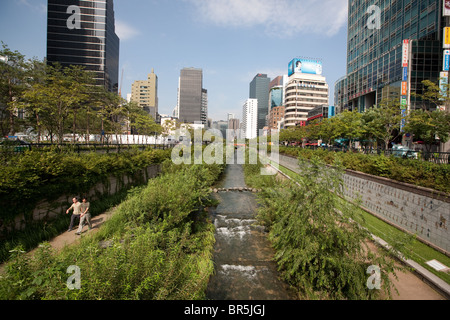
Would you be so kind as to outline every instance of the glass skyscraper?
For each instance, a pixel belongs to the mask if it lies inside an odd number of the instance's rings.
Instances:
[[[335,105],[338,111],[349,110],[358,110],[362,112],[385,99],[399,99],[406,94],[403,85],[407,80],[409,85],[408,96],[414,92],[419,94],[423,92],[422,80],[430,80],[437,83],[442,70],[443,50],[442,42],[443,18],[442,0],[348,0],[347,75],[336,82],[335,87]],[[407,70],[405,69],[404,48],[403,44],[404,40],[408,40]],[[411,96],[410,107],[415,108],[423,104]]]
[[[97,84],[105,86],[108,91],[118,92],[119,64],[119,39],[115,32],[114,4],[112,0],[48,0],[47,49],[47,63],[59,62],[62,66],[77,65],[82,65],[89,71],[94,72]]]
[[[205,100],[207,97],[207,91],[203,89],[203,74],[202,69],[192,68],[183,68],[180,73],[178,93],[178,106],[179,120],[184,123],[193,123],[197,122],[201,123],[205,120],[203,115],[205,110]]]
[[[266,123],[266,118],[269,112],[269,92],[270,78],[267,77],[267,74],[257,74],[254,78],[250,84],[250,90],[249,99],[257,99],[258,104],[257,111],[257,127],[258,133],[265,127]]]

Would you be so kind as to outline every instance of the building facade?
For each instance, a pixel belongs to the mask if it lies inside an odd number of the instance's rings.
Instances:
[[[207,120],[202,118],[202,109],[205,96],[205,92],[203,90],[203,74],[202,69],[194,68],[183,68],[180,73],[178,92],[177,114],[180,122],[185,123],[203,123],[203,120]]]
[[[114,5],[112,0],[98,0],[94,1],[82,0],[48,0],[47,37],[47,60],[48,64],[59,63],[64,67],[72,65],[79,65],[84,66],[86,70],[94,72],[97,85],[102,85],[110,92],[118,92],[119,84],[119,49],[120,41],[115,31]]]
[[[205,125],[206,128],[208,124],[208,93],[206,89],[202,89],[202,97],[201,116],[201,121],[203,125]]]
[[[267,74],[257,74],[251,82],[250,85],[250,90],[249,99],[257,99],[258,103],[257,126],[257,132],[261,132],[258,130],[263,130],[266,125],[266,119],[269,113],[268,111],[269,101],[269,92],[270,78],[267,77]]]
[[[347,64],[347,75],[336,82],[335,105],[338,111],[349,110],[357,110],[362,112],[386,99],[396,99],[403,104],[408,103],[410,109],[423,107],[424,103],[411,93],[423,94],[423,80],[429,80],[438,83],[443,62],[442,31],[446,23],[443,17],[443,0],[387,0],[359,1],[349,0],[348,17]],[[434,106],[424,106],[429,108]]]
[[[241,129],[245,139],[253,139],[258,137],[258,110],[259,112],[258,105],[258,99],[247,99],[243,106],[243,110],[242,125]]]
[[[141,80],[135,81],[132,85],[131,101],[138,103],[138,105],[151,115],[156,121],[158,112],[158,78],[153,69],[148,76],[147,80]]]
[[[317,106],[328,105],[329,94],[329,90],[326,78],[320,75],[297,72],[289,76],[285,91],[285,103],[284,126],[286,128],[297,126],[305,126],[308,119],[308,113]]]
[[[284,118],[285,112],[284,101],[285,103],[284,94],[284,76],[279,76],[270,82],[269,97],[268,121],[267,126],[268,126],[269,134],[274,131],[278,131],[278,123]]]

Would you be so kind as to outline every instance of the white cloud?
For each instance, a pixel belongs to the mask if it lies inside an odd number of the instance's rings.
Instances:
[[[47,12],[47,7],[46,3],[42,3],[42,1],[30,0],[16,0],[16,2],[22,5],[24,5],[28,7],[33,10],[42,14]]]
[[[184,0],[193,4],[205,21],[223,27],[245,27],[262,26],[267,34],[282,37],[291,37],[301,33],[307,33],[320,34],[328,36],[332,36],[338,32],[345,24],[347,20],[348,4],[348,0],[232,0]]]
[[[115,22],[115,29],[116,33],[120,39],[121,41],[125,41],[140,35],[140,31],[122,21],[116,19]]]

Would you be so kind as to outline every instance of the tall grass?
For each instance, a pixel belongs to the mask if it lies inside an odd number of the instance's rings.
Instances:
[[[34,258],[28,258],[17,248],[14,252],[14,259],[8,264],[6,276],[0,279],[0,299],[83,299],[90,300],[167,299],[171,300],[202,299],[210,276],[214,270],[212,259],[214,241],[214,228],[208,219],[204,208],[210,205],[210,187],[222,172],[224,166],[208,165],[176,166],[165,163],[163,175],[150,181],[145,188],[134,190],[123,203],[117,207],[112,216],[95,235],[83,237],[80,243],[66,248],[56,255],[45,243]],[[67,276],[66,269],[73,264],[81,269],[81,289],[71,291],[66,285]]]

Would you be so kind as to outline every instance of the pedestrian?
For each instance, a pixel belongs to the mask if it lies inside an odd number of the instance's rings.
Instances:
[[[85,221],[87,221],[89,230],[93,229],[92,228],[92,226],[90,218],[91,218],[89,209],[90,205],[89,201],[88,203],[86,196],[82,198],[81,209],[81,214],[79,226],[77,231],[76,234],[79,235],[81,234],[82,229],[84,226]]]
[[[66,210],[66,214],[68,214],[71,209],[73,209],[73,213],[71,217],[71,220],[70,225],[68,229],[68,233],[69,232],[72,230],[75,219],[79,219],[81,214],[81,204],[76,196],[72,199],[73,203],[72,206],[68,209]]]

